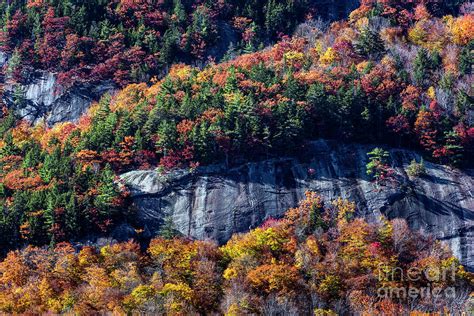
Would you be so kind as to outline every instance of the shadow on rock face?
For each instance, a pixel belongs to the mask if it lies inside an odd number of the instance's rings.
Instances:
[[[472,194],[474,183],[473,170],[453,170],[447,167],[426,162],[426,176],[419,178],[409,178],[404,170],[412,159],[421,160],[417,153],[399,149],[390,149],[391,163],[396,175],[393,182],[380,186],[370,181],[366,173],[367,153],[376,146],[337,143],[321,140],[310,143],[305,149],[304,157],[289,157],[248,163],[229,169],[222,165],[198,168],[194,173],[179,171],[166,176],[160,175],[155,171],[132,171],[122,176],[132,193],[137,210],[137,223],[148,230],[152,236],[157,234],[165,217],[171,217],[177,230],[186,236],[199,239],[213,239],[220,243],[226,242],[234,233],[245,232],[260,225],[267,219],[282,217],[287,209],[294,207],[304,198],[305,190],[316,191],[328,201],[340,197],[356,202],[359,216],[364,216],[370,221],[377,221],[382,213],[390,218],[405,218],[412,228],[424,230],[447,242],[458,257],[469,267],[474,267],[471,232],[474,216],[474,200]]]
[[[88,109],[92,102],[99,100],[106,93],[113,93],[117,87],[111,82],[104,81],[99,84],[79,84],[73,87],[66,89],[61,89],[61,87],[57,82],[56,74],[39,71],[35,74],[33,74],[26,84],[22,85],[9,83],[5,85],[4,100],[8,107],[13,108],[19,116],[33,123],[37,122],[43,118],[49,126],[59,122],[70,121],[76,121]],[[22,98],[18,101],[18,95]]]

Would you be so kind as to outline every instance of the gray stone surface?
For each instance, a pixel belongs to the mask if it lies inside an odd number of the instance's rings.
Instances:
[[[4,53],[0,51],[0,67],[3,67],[7,61],[7,55]]]
[[[97,85],[87,84],[80,84],[68,89],[63,89],[57,82],[56,75],[48,72],[39,72],[33,76],[28,84],[22,85],[7,83],[5,86],[4,98],[7,105],[14,108],[20,116],[32,122],[36,122],[40,119],[45,119],[49,125],[59,122],[70,121],[75,121],[86,111],[92,102],[99,99],[104,93],[114,91],[115,87],[111,82],[104,82]],[[24,101],[21,105],[15,104],[15,99],[14,94],[20,92]]]
[[[24,84],[13,83],[11,79],[0,71],[0,79],[4,85],[3,100],[8,107],[14,109],[19,116],[35,123],[43,119],[50,125],[60,122],[69,121],[76,121],[89,107],[93,101],[97,101],[103,95],[108,92],[112,93],[116,90],[116,86],[110,81],[104,81],[99,84],[78,84],[72,87],[66,89],[57,82],[56,74],[44,71],[34,70],[29,75]],[[8,62],[10,56],[0,51],[0,68],[5,66]],[[21,96],[21,102],[18,102],[18,96]]]
[[[239,167],[228,169],[221,165],[197,169],[194,173],[182,171],[164,176],[154,171],[132,171],[121,176],[131,190],[137,209],[137,219],[153,236],[157,233],[165,217],[171,216],[176,228],[184,235],[199,239],[214,239],[221,243],[227,241],[233,233],[246,231],[257,226],[270,217],[281,217],[287,209],[296,206],[306,190],[318,191],[327,201],[340,196],[356,202],[359,214],[374,222],[383,214],[390,218],[405,218],[412,228],[432,233],[438,238],[448,243],[456,256],[470,268],[474,268],[473,236],[474,210],[474,171],[454,169],[425,161],[427,173],[424,177],[413,179],[407,176],[405,169],[412,159],[421,159],[417,153],[399,149],[390,149],[391,162],[396,174],[393,183],[377,187],[366,175],[367,152],[375,146],[355,145],[344,145],[320,140],[307,145],[301,158],[281,158],[246,164]],[[310,167],[316,171],[314,177],[307,174]]]
[[[24,85],[10,84],[6,83],[3,97],[6,105],[15,109],[19,116],[35,123],[44,118],[48,124],[52,125],[59,122],[70,121],[75,121],[85,112],[92,102],[99,99],[104,93],[113,91],[116,87],[110,82],[102,82],[97,85],[79,85],[72,88],[62,89],[57,83],[55,74],[49,72],[37,71],[31,74],[30,82]],[[331,20],[335,20],[347,17],[352,10],[356,8],[359,4],[359,0],[347,0],[343,1],[335,0],[311,0],[316,4],[318,9],[316,13],[325,19]],[[237,39],[236,35],[233,29],[225,23],[220,23],[218,27],[219,33],[219,39],[218,43],[209,49],[208,54],[219,60]],[[20,106],[14,102],[14,94],[20,90],[25,102]],[[8,61],[8,55],[0,51],[0,68]],[[200,63],[197,63],[198,66],[204,66]]]

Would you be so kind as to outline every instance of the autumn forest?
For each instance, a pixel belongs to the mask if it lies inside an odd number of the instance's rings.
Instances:
[[[59,89],[71,89],[77,85],[111,82],[117,91],[105,94],[76,120],[49,125],[46,121],[30,122],[14,111],[26,102],[21,93],[15,93],[12,107],[0,101],[0,311],[4,313],[139,314],[204,315],[408,315],[450,315],[474,309],[469,297],[473,289],[474,275],[466,270],[446,245],[427,234],[411,230],[405,220],[380,218],[375,224],[357,216],[356,204],[346,199],[325,200],[316,192],[307,192],[306,198],[279,219],[271,218],[248,232],[234,235],[226,244],[189,239],[173,229],[173,223],[164,223],[159,237],[102,246],[73,243],[90,234],[105,236],[120,222],[134,223],[135,208],[128,188],[118,176],[131,170],[152,170],[164,174],[179,169],[193,170],[219,162],[227,166],[299,153],[309,140],[323,139],[406,148],[420,152],[425,161],[457,168],[474,168],[474,99],[473,94],[474,4],[468,1],[402,0],[363,0],[355,10],[341,20],[321,15],[322,1],[296,0],[199,0],[87,0],[14,0],[0,2],[0,51],[9,57],[2,70],[2,82],[15,87],[28,84],[39,70],[56,74]],[[456,297],[379,297],[378,289],[388,287],[428,287],[456,290]],[[368,153],[367,175],[382,189],[392,173],[381,148]],[[449,270],[453,277],[432,279],[426,274],[416,280],[388,273],[397,269]],[[423,161],[410,166],[414,178],[423,172]]]

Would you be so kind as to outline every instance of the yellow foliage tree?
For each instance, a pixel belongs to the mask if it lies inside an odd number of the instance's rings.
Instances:
[[[319,61],[320,63],[325,65],[329,65],[336,61],[338,59],[338,55],[336,51],[331,47],[329,47],[325,52],[325,53],[321,55]]]
[[[451,27],[452,38],[454,43],[460,45],[466,45],[474,39],[474,14],[469,14],[456,18],[453,23]]]

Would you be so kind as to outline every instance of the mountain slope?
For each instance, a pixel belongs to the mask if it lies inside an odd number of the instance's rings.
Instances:
[[[151,241],[146,252],[133,242],[109,245],[99,248],[86,246],[79,251],[64,243],[48,249],[33,247],[10,253],[0,264],[0,311],[11,313],[61,313],[88,314],[103,313],[126,314],[181,314],[192,315],[217,314],[299,314],[332,315],[355,314],[386,315],[415,314],[441,311],[454,314],[473,311],[468,297],[472,289],[472,273],[467,273],[446,247],[429,237],[411,231],[403,220],[384,220],[371,224],[354,216],[355,204],[340,198],[324,205],[322,198],[315,193],[308,192],[297,208],[289,209],[282,220],[269,219],[261,226],[245,234],[237,234],[225,245],[218,247],[212,243],[181,238],[170,239],[158,238]]]
[[[245,315],[249,314],[386,315],[472,312],[473,269],[473,225],[474,101],[473,94],[474,4],[461,0],[365,0],[356,8],[356,1],[314,0],[10,0],[0,2],[0,311],[4,313],[51,314],[102,314]],[[342,15],[345,19],[328,24],[317,17],[321,14],[336,19]]]
[[[280,158],[250,163],[229,169],[222,165],[200,168],[191,173],[184,170],[167,176],[161,176],[155,171],[133,171],[120,176],[130,188],[137,210],[137,223],[146,235],[156,236],[166,225],[165,220],[171,216],[174,227],[185,236],[200,239],[212,238],[222,244],[231,238],[234,233],[245,232],[271,218],[280,218],[288,209],[296,206],[304,197],[306,191],[314,191],[326,200],[333,200],[340,196],[356,203],[357,214],[372,222],[378,222],[380,216],[405,219],[412,229],[425,231],[448,243],[454,253],[468,269],[474,269],[474,253],[472,249],[474,233],[474,170],[462,171],[427,162],[425,174],[419,177],[409,177],[405,171],[413,159],[420,161],[421,157],[416,153],[399,149],[390,149],[390,164],[395,174],[392,179],[378,185],[370,180],[366,173],[367,154],[374,146],[364,145],[345,145],[324,141],[318,141],[306,144],[303,154],[296,158]]]
[[[469,167],[473,162],[474,136],[472,101],[472,48],[474,16],[469,5],[462,6],[458,16],[445,16],[434,3],[390,2],[369,2],[351,13],[348,20],[327,25],[311,19],[300,26],[294,37],[284,37],[272,47],[201,68],[178,63],[170,67],[168,76],[148,83],[130,84],[112,96],[106,95],[75,122],[64,122],[50,126],[41,121],[36,124],[18,118],[14,108],[3,108],[0,120],[0,204],[6,211],[0,215],[1,249],[5,251],[27,244],[41,245],[77,239],[88,233],[107,234],[131,215],[129,192],[113,183],[118,175],[131,170],[157,168],[161,174],[177,168],[191,168],[222,162],[232,167],[243,162],[295,154],[303,150],[306,141],[319,138],[350,142],[375,143],[423,150],[426,159],[435,162]],[[384,163],[374,165],[378,170],[372,180],[385,175]],[[51,88],[45,99],[53,99]]]

